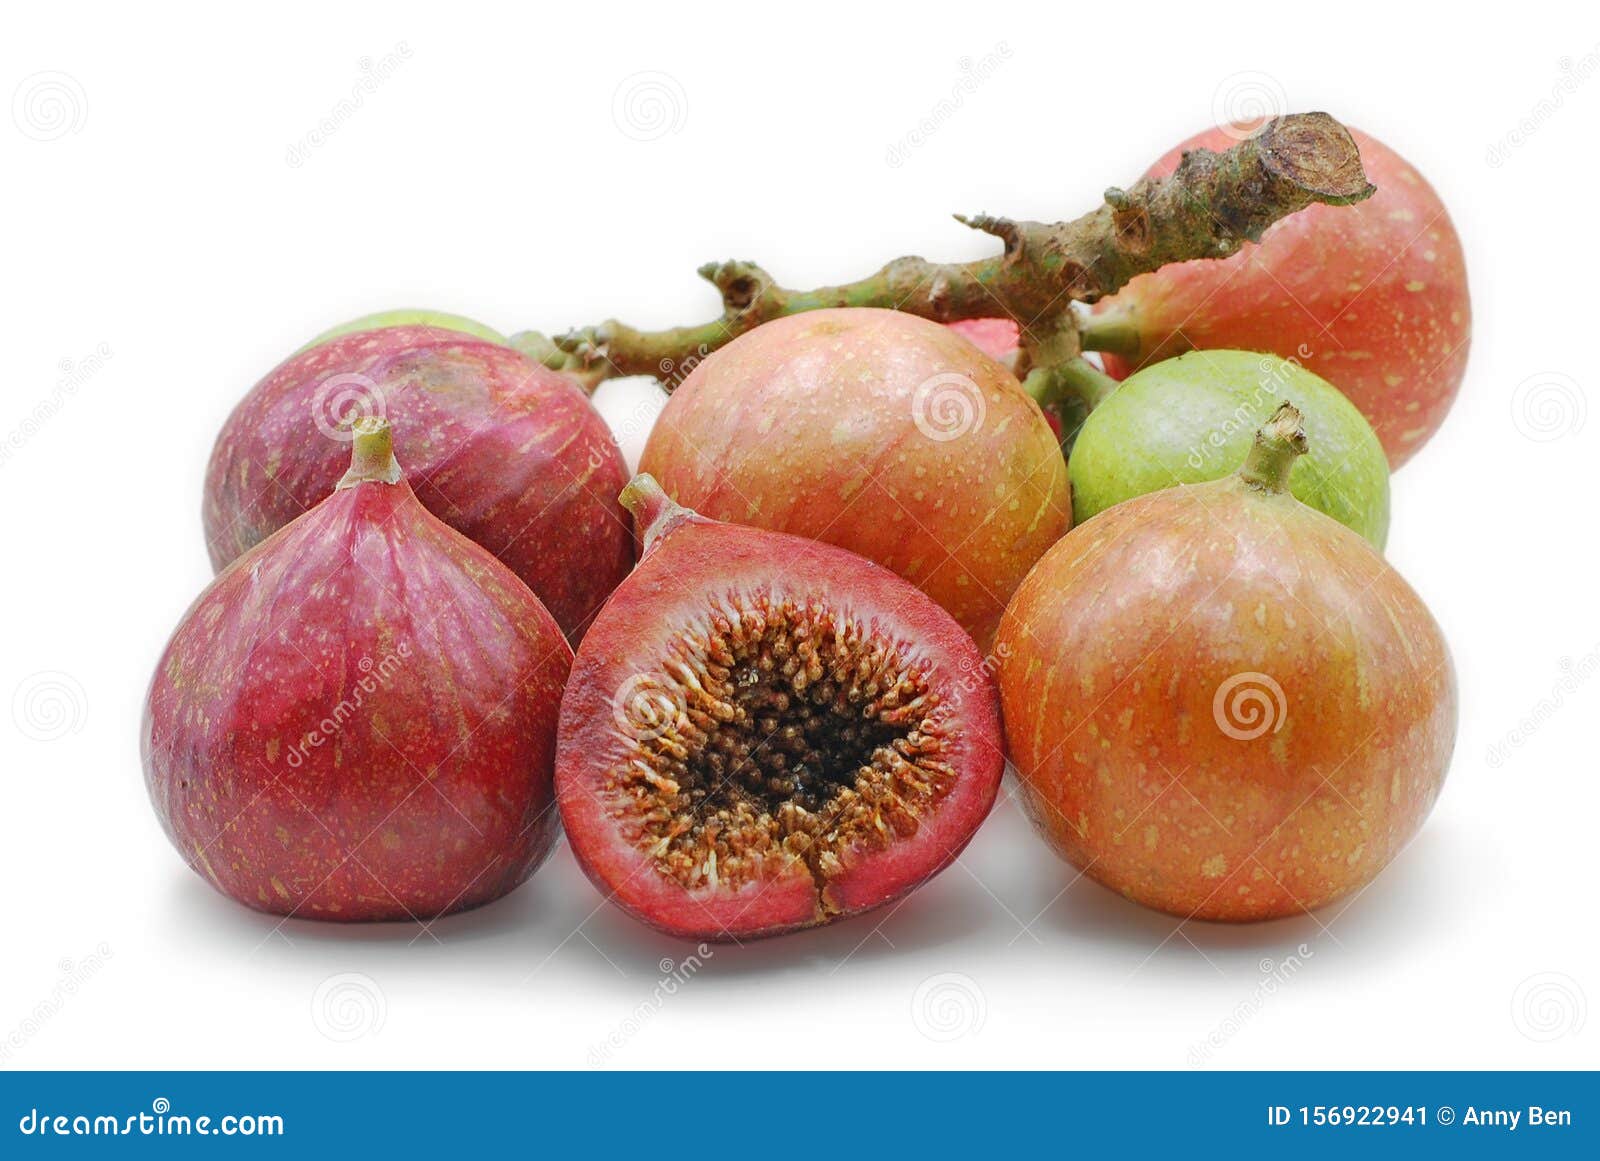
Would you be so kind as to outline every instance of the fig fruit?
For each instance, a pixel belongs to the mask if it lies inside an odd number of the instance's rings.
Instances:
[[[1310,450],[1297,459],[1290,476],[1290,492],[1299,500],[1352,528],[1382,550],[1389,525],[1389,471],[1383,448],[1361,413],[1331,385],[1292,361],[1269,355],[1224,350],[1191,352],[1144,368],[1124,381],[1089,416],[1079,432],[1068,462],[1076,524],[1116,504],[1159,488],[1218,479],[1233,472],[1249,452],[1255,431],[1273,414],[1279,400],[1286,398],[1303,414]]]
[[[1464,254],[1457,233],[1437,193],[1405,159],[1371,136],[1352,130],[1365,171],[1378,190],[1370,199],[1350,206],[1313,205],[1270,226],[1259,242],[1226,259],[1179,262],[1134,278],[1116,295],[1099,303],[1092,329],[1120,337],[1107,348],[1106,369],[1119,378],[1134,368],[1195,348],[1246,349],[1296,357],[1343,392],[1373,425],[1394,468],[1407,461],[1440,426],[1463,380],[1472,328]],[[1246,134],[1235,127],[1211,129],[1187,140],[1152,166],[1148,175],[1170,175],[1187,149],[1226,149]]]
[[[640,564],[609,600],[579,649],[561,709],[556,774],[557,796],[571,849],[594,883],[635,917],[670,934],[703,939],[746,939],[820,924],[890,902],[929,879],[958,855],[994,803],[1004,765],[993,679],[971,640],[938,604],[896,575],[844,550],[811,540],[708,520],[673,503],[652,478],[641,474],[624,491],[644,545]]]
[[[1071,524],[1065,464],[1048,422],[1012,374],[948,328],[899,311],[849,308],[817,310],[768,322],[707,357],[672,394],[647,443],[640,464],[674,499],[712,518],[799,535],[851,550],[909,579],[951,613],[983,645],[989,641],[1010,594],[1035,561]]]
[[[350,469],[331,496],[238,559],[218,576],[184,616],[160,660],[147,699],[141,743],[147,787],[165,830],[187,862],[222,893],[253,908],[283,915],[343,921],[425,918],[488,903],[524,881],[549,851],[556,833],[552,780],[559,699],[572,654],[554,619],[508,568],[425,510],[396,466],[387,425],[371,417],[358,422]]]
[[[1262,920],[1316,908],[1370,882],[1415,833],[1438,795],[1453,747],[1457,705],[1453,670],[1441,632],[1419,597],[1361,536],[1288,494],[1289,469],[1306,442],[1297,412],[1285,404],[1263,428],[1239,473],[1224,480],[1156,491],[1118,505],[1068,535],[1044,557],[1019,589],[998,631],[999,682],[1009,750],[1036,825],[1060,854],[1083,872],[1142,904],[1185,917],[1218,920]]]
[[[1016,323],[1009,319],[991,318],[954,321],[945,325],[951,330],[965,338],[991,358],[1011,369],[1018,351],[1019,331]]]
[[[349,419],[364,414],[386,416],[418,497],[435,515],[499,557],[532,589],[573,641],[633,563],[631,523],[615,497],[627,480],[626,466],[606,425],[576,382],[501,344],[431,326],[398,325],[333,337],[294,355],[265,377],[234,410],[216,441],[207,474],[203,522],[212,562],[218,569],[311,507],[335,487],[348,456]]]

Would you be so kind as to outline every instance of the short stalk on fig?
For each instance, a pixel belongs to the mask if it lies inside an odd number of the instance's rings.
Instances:
[[[1288,491],[1290,473],[1296,460],[1309,449],[1301,412],[1285,400],[1262,428],[1256,433],[1253,445],[1238,475],[1251,486],[1270,493],[1284,493]]]
[[[393,453],[392,433],[387,420],[377,417],[361,417],[352,424],[352,451],[351,466],[336,486],[336,490],[348,489],[367,482],[395,484],[401,480],[403,473]]]

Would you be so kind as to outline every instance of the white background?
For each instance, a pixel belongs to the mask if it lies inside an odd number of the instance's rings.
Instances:
[[[1580,8],[1519,4],[1513,19],[1412,14],[1402,5],[1283,6],[919,4],[898,15],[860,4],[279,5],[238,11],[34,3],[9,9],[0,43],[0,90],[10,95],[39,72],[66,74],[67,125],[0,115],[3,331],[0,632],[0,1044],[3,1066],[590,1066],[723,1066],[1191,1066],[1204,1043],[1204,1067],[1595,1066],[1600,969],[1594,925],[1600,641],[1594,494],[1600,423],[1585,401],[1595,389],[1596,140],[1600,138],[1600,23]],[[180,614],[210,576],[198,520],[203,466],[219,424],[250,383],[323,326],[390,305],[435,305],[509,329],[558,329],[615,315],[648,325],[700,321],[717,306],[692,271],[711,258],[753,257],[792,286],[856,277],[899,253],[972,258],[991,244],[949,220],[953,210],[1070,218],[1254,91],[1295,110],[1325,109],[1394,145],[1441,189],[1468,249],[1476,327],[1466,387],[1440,435],[1395,478],[1390,558],[1430,603],[1453,645],[1462,693],[1462,729],[1448,785],[1421,836],[1367,893],[1312,917],[1240,929],[1174,921],[1077,882],[1005,802],[958,864],[896,911],[746,948],[718,948],[676,995],[657,993],[662,963],[689,953],[604,906],[562,846],[533,881],[496,906],[420,928],[281,925],[218,897],[168,847],[145,797],[136,750],[140,705],[155,658]],[[382,56],[410,52],[360,108],[291,166],[289,156]],[[1011,55],[896,167],[886,157],[1002,43]],[[624,99],[641,72],[664,103],[651,112]],[[1489,152],[1527,118],[1534,129],[1492,166]],[[1587,78],[1546,110],[1565,63]],[[1303,967],[1281,987],[1262,974],[1294,953]],[[607,409],[640,433],[631,402],[608,391]]]

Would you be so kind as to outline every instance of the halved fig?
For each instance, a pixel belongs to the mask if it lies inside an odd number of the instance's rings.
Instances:
[[[595,885],[635,917],[667,933],[700,939],[739,940],[818,925],[893,901],[953,862],[992,807],[1004,767],[997,694],[990,670],[972,640],[937,603],[902,578],[848,551],[798,537],[712,521],[676,505],[648,475],[635,478],[621,497],[635,517],[643,547],[642,561],[603,607],[578,652],[560,711],[556,779],[558,801],[572,850]]]

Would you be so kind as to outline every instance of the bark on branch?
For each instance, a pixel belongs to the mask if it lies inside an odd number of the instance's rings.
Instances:
[[[1071,222],[1043,223],[979,215],[957,219],[1002,240],[1002,253],[967,263],[933,263],[918,257],[900,257],[861,281],[811,290],[785,289],[753,262],[732,261],[704,266],[698,272],[720,290],[724,313],[706,324],[647,332],[614,320],[548,340],[531,334],[520,341],[547,361],[595,381],[615,375],[651,374],[674,385],[686,367],[748,330],[778,317],[824,307],[871,306],[898,309],[940,322],[987,317],[1010,317],[1020,323],[1036,369],[1044,347],[1069,360],[1078,354],[1069,303],[1090,303],[1116,292],[1133,277],[1172,262],[1230,256],[1279,219],[1313,204],[1345,205],[1365,199],[1376,190],[1366,179],[1355,143],[1346,129],[1325,112],[1273,118],[1257,134],[1218,154],[1204,149],[1187,152],[1171,177],[1141,180],[1127,189],[1109,188],[1100,207]],[[1028,338],[1037,329],[1050,332],[1034,344]]]

